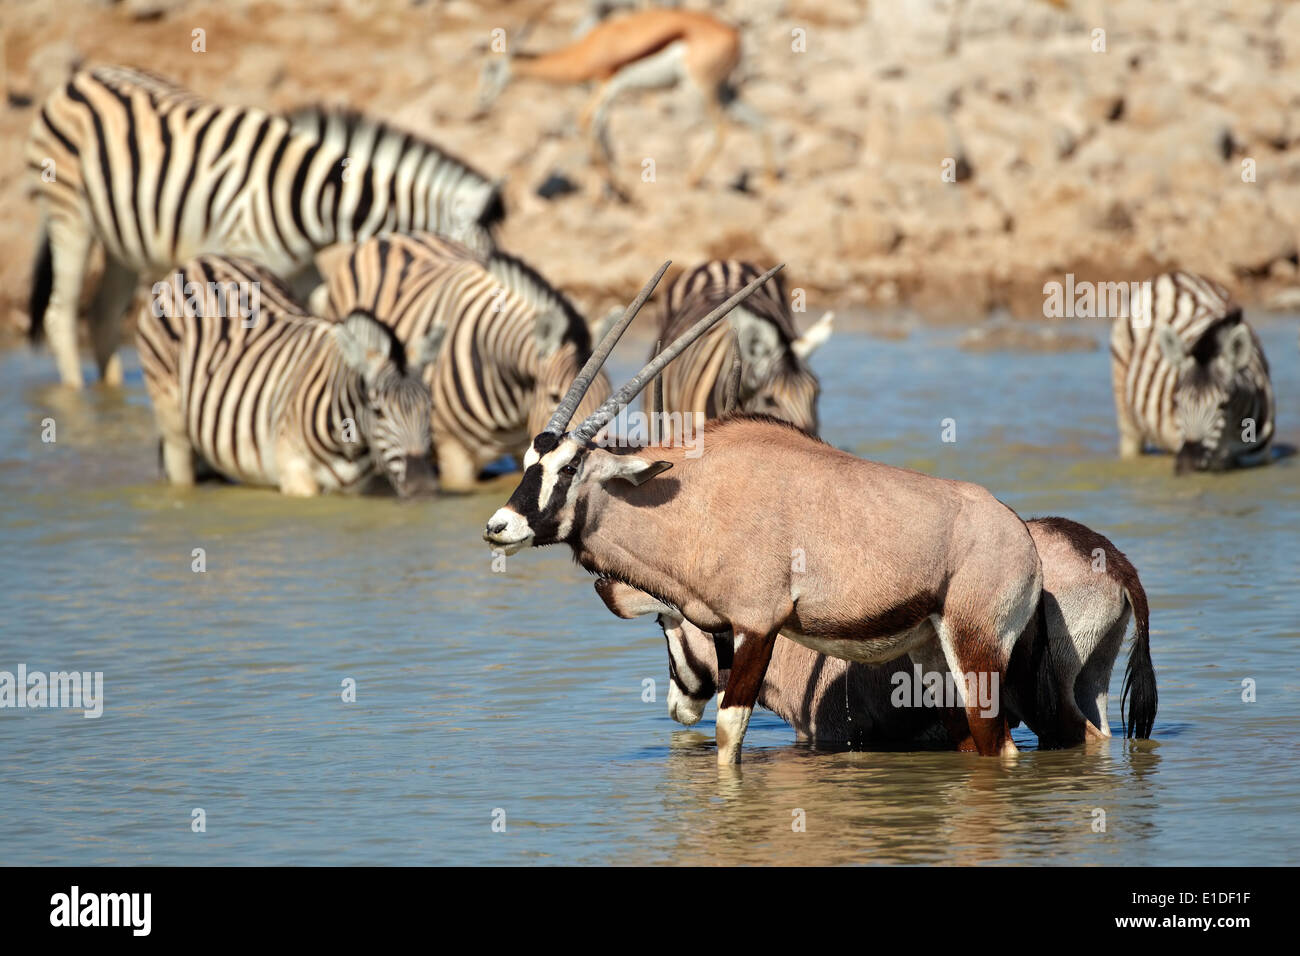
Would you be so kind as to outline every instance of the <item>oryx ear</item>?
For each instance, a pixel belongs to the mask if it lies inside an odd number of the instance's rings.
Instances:
[[[827,311],[822,317],[801,336],[792,343],[792,350],[799,359],[805,360],[818,348],[828,340],[833,330],[834,311]]]
[[[540,357],[546,358],[558,351],[562,344],[568,329],[567,317],[560,311],[556,309],[547,309],[537,314],[534,321],[534,336]]]
[[[392,345],[392,333],[370,313],[363,310],[354,310],[344,321],[333,330],[345,364],[352,370],[360,374],[367,385],[373,384],[382,368],[390,361]]]
[[[1187,356],[1187,352],[1177,332],[1171,327],[1167,325],[1161,325],[1156,332],[1157,344],[1166,360],[1176,368],[1182,365]]]
[[[443,344],[446,332],[446,324],[436,324],[430,328],[422,338],[416,341],[408,351],[407,360],[407,367],[411,374],[418,376],[422,374],[426,366],[435,361]]]
[[[606,454],[589,458],[589,477],[593,480],[604,483],[617,478],[639,486],[672,467],[672,463],[661,460],[650,460],[631,455],[621,455]]]
[[[1233,327],[1221,340],[1221,352],[1232,369],[1239,369],[1245,367],[1250,361],[1254,346],[1253,340],[1248,327],[1239,324]]]

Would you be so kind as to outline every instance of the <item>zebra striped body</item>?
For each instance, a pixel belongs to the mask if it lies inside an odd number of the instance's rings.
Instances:
[[[428,379],[433,397],[433,431],[441,485],[444,490],[472,490],[483,468],[506,454],[521,459],[532,436],[544,428],[549,416],[591,351],[590,333],[584,320],[567,300],[518,259],[500,253],[481,258],[463,246],[430,234],[392,235],[360,243],[328,278],[329,313],[338,317],[357,307],[368,309],[392,328],[400,341],[410,343],[434,327],[446,327],[446,340]],[[587,414],[609,395],[609,384],[602,374],[588,393],[577,414]]]
[[[1274,430],[1274,397],[1267,364],[1259,339],[1223,286],[1203,277],[1181,272],[1162,274],[1143,284],[1127,315],[1115,318],[1111,338],[1112,378],[1122,458],[1139,455],[1145,446],[1176,454],[1176,470],[1222,470],[1265,458]]]
[[[820,383],[804,361],[829,333],[829,313],[802,339],[797,332],[781,278],[777,276],[754,294],[664,371],[662,376],[665,418],[664,426],[669,432],[678,414],[712,419],[723,413],[729,371],[737,355],[740,362],[739,389],[733,411],[766,414],[787,421],[814,435],[818,430],[817,403]],[[670,287],[660,335],[663,341],[673,341],[708,311],[762,273],[752,263],[729,260],[711,260],[679,276]],[[666,430],[665,441],[673,440]]]
[[[151,280],[200,253],[245,256],[287,278],[311,267],[314,252],[330,244],[416,228],[448,233],[486,250],[492,246],[491,230],[502,214],[498,187],[460,160],[404,132],[351,113],[313,107],[288,116],[209,102],[160,78],[132,69],[108,67],[78,71],[46,100],[31,128],[26,154],[44,208],[46,236],[37,261],[31,316],[34,339],[46,325],[64,383],[81,385],[74,321],[88,255],[96,244],[106,252],[106,267],[91,314],[92,339],[99,368],[106,381],[121,380],[115,355],[120,320],[141,277]]]
[[[420,375],[437,350],[437,336],[427,339],[409,358],[384,325],[361,313],[341,323],[304,314],[274,275],[247,260],[202,255],[154,286],[154,294],[138,315],[137,341],[144,376],[162,434],[164,466],[173,484],[193,484],[195,458],[222,475],[244,483],[277,487],[288,495],[312,495],[322,491],[356,491],[382,472],[400,495],[433,491],[429,395]],[[246,302],[251,308],[233,309],[234,301]]]

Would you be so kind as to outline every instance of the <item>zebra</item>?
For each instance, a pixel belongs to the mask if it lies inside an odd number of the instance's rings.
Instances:
[[[1274,398],[1267,361],[1258,337],[1224,287],[1203,276],[1177,271],[1161,274],[1139,287],[1128,314],[1115,318],[1111,336],[1112,376],[1121,457],[1137,457],[1147,445],[1175,455],[1175,472],[1217,471],[1266,461],[1274,430]]]
[[[442,491],[473,491],[484,467],[507,455],[521,462],[531,438],[545,428],[551,414],[591,352],[591,335],[586,322],[570,302],[521,259],[497,251],[484,257],[459,244],[426,232],[374,238],[358,244],[327,276],[328,314],[337,318],[360,306],[369,310],[392,328],[399,340],[409,343],[436,326],[448,329],[445,345],[426,377],[432,393],[434,444]],[[601,372],[576,414],[590,414],[610,395],[608,379]]]
[[[833,313],[828,312],[801,337],[798,333],[779,274],[732,311],[727,322],[718,324],[662,373],[665,440],[672,441],[671,429],[679,414],[718,418],[728,406],[728,372],[738,360],[740,369],[731,411],[772,415],[815,435],[819,427],[817,408],[820,386],[817,378],[807,365],[808,356],[830,336]],[[660,339],[672,342],[713,307],[763,273],[753,263],[732,260],[710,260],[679,276],[671,285],[661,323]]]
[[[337,241],[354,241],[389,232],[422,229],[448,233],[484,250],[494,246],[494,230],[504,216],[500,186],[449,152],[385,123],[344,109],[315,106],[282,116],[261,109],[216,104],[153,74],[120,66],[78,70],[48,97],[32,123],[25,158],[35,177],[44,220],[34,271],[30,308],[32,341],[40,342],[46,325],[62,382],[77,388],[83,383],[76,342],[76,312],[90,253],[98,246],[105,252],[105,267],[90,312],[91,341],[101,377],[109,385],[121,384],[121,364],[116,355],[121,317],[131,302],[139,276],[151,279],[201,253],[247,256],[286,278],[311,269],[314,252]]]
[[[403,349],[386,326],[362,310],[354,310],[342,323],[308,315],[293,300],[287,286],[267,270],[247,259],[202,255],[183,265],[166,281],[157,282],[137,318],[137,343],[145,381],[163,439],[163,463],[168,479],[177,486],[194,484],[196,461],[236,482],[275,487],[288,496],[313,496],[321,492],[364,490],[371,479],[383,474],[401,497],[434,491],[430,426],[430,394],[420,375],[437,354],[442,330],[437,328],[410,349]]]

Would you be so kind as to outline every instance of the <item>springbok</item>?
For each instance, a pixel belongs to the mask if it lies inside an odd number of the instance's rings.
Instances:
[[[572,430],[567,428],[586,387],[661,276],[666,264],[606,336],[525,456],[521,483],[487,523],[483,538],[509,555],[529,546],[567,543],[585,570],[644,592],[707,633],[733,633],[733,667],[717,719],[718,763],[738,763],[744,734],[779,634],[829,655],[874,664],[911,652],[927,670],[962,675],[968,688],[982,682],[1011,692],[1006,676],[1017,644],[1032,642],[1043,625],[1040,560],[1024,521],[982,487],[862,460],[787,425],[762,416],[737,416],[706,424],[698,458],[675,446],[614,450],[597,446],[592,439],[668,364],[783,266],[776,266],[706,315]],[[1014,753],[1005,706],[981,707],[976,694],[958,691],[974,746],[983,755]],[[1033,728],[1033,702],[1006,700]]]
[[[1110,679],[1132,613],[1136,624],[1121,695],[1121,720],[1128,736],[1149,737],[1159,701],[1149,647],[1149,616],[1146,596],[1132,563],[1105,537],[1079,523],[1063,518],[1038,518],[1026,522],[1043,564],[1043,598],[1050,646],[1046,655],[1056,719],[1050,726],[1041,726],[1040,747],[1071,746],[1087,738],[1109,738],[1108,706]],[[964,740],[952,740],[937,709],[912,706],[911,694],[899,693],[916,681],[913,660],[905,655],[882,667],[831,658],[779,637],[757,702],[794,727],[798,739],[828,744],[871,746],[963,745]],[[730,647],[677,616],[662,612],[659,602],[624,584],[602,579],[596,589],[611,610],[622,618],[657,612],[668,646],[670,677],[667,708],[672,719],[689,726],[699,722],[709,699],[726,685]],[[1037,693],[1033,686],[1022,689],[1023,697]],[[1131,697],[1131,719],[1123,705]]]
[[[512,79],[519,76],[568,86],[597,80],[602,84],[581,115],[580,126],[590,141],[593,160],[615,192],[621,193],[610,170],[613,160],[608,138],[608,114],[615,101],[627,91],[669,87],[682,83],[692,90],[712,125],[712,140],[688,173],[688,184],[696,186],[720,151],[728,123],[733,120],[756,130],[763,144],[766,178],[773,179],[772,152],[763,117],[737,99],[727,81],[740,60],[739,30],[704,13],[671,9],[646,9],[600,22],[579,40],[559,49],[536,55],[518,53],[492,58],[484,66],[480,84],[478,115],[483,116]]]

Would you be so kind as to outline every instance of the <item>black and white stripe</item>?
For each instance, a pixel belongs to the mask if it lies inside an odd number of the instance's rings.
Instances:
[[[195,460],[233,481],[271,486],[294,495],[361,490],[371,478],[383,474],[400,495],[433,491],[429,392],[420,375],[437,352],[440,329],[407,353],[386,326],[360,310],[341,323],[304,314],[275,276],[248,260],[201,255],[155,285],[152,298],[139,312],[137,340],[145,380],[162,434],[164,466],[172,483],[193,484]]]
[[[829,318],[822,319],[812,337],[800,339],[781,278],[778,274],[689,349],[662,373],[664,410],[669,415],[693,413],[712,419],[727,411],[769,414],[816,435],[818,428],[817,402],[821,386],[804,359],[829,331]],[[732,260],[711,260],[679,276],[670,287],[660,335],[662,341],[672,341],[721,302],[763,273],[754,264]],[[736,408],[725,409],[728,374],[737,355],[741,366]]]
[[[429,233],[387,236],[361,243],[327,277],[329,313],[338,317],[357,307],[366,308],[391,327],[400,340],[410,343],[434,327],[446,327],[446,342],[428,378],[433,396],[434,441],[443,489],[472,489],[483,467],[508,454],[521,461],[531,438],[544,429],[554,409],[592,350],[588,325],[570,302],[522,260],[499,253],[481,256],[460,245]],[[586,395],[576,416],[589,415],[609,394],[609,382],[602,374]]]
[[[499,186],[456,157],[408,133],[354,113],[324,108],[308,108],[289,116],[209,102],[159,77],[133,69],[107,67],[78,71],[46,100],[32,126],[25,154],[44,208],[46,230],[34,280],[31,317],[34,339],[46,328],[64,382],[80,385],[74,322],[87,256],[97,244],[105,250],[107,265],[90,318],[96,358],[106,380],[121,379],[115,356],[120,319],[140,277],[150,280],[200,253],[246,256],[287,279],[311,267],[314,252],[336,242],[358,240],[395,231],[426,230],[448,234],[484,251],[493,247],[492,230],[503,214]]]
[[[1146,446],[1176,454],[1176,470],[1220,470],[1264,460],[1274,433],[1275,407],[1267,362],[1258,337],[1224,287],[1204,277],[1184,272],[1170,272],[1142,284],[1127,316],[1116,317],[1111,334],[1112,378],[1122,457],[1138,456]]]

